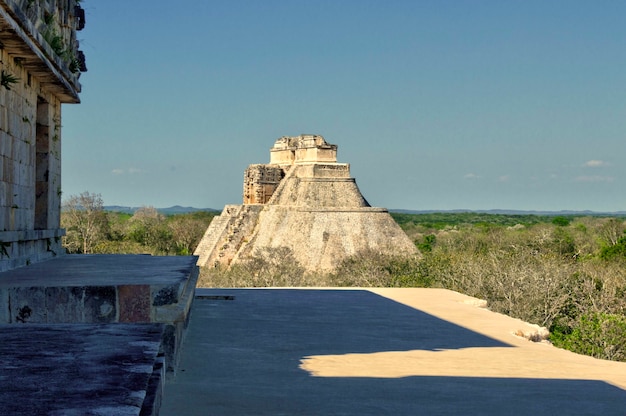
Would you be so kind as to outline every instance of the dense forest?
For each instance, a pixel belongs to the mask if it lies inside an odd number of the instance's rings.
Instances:
[[[553,216],[462,213],[400,214],[393,213],[393,217],[420,249],[420,255],[415,257],[383,256],[378,253],[359,253],[340,264],[335,272],[326,274],[307,274],[287,249],[267,250],[249,261],[235,265],[229,269],[203,269],[199,285],[218,287],[318,286],[399,287],[437,287],[450,289],[487,300],[489,309],[549,328],[551,342],[558,346],[599,358],[626,361],[626,223],[623,217],[593,216]],[[152,207],[144,207],[131,214],[104,212],[100,196],[87,193],[69,200],[64,206],[61,223],[67,230],[65,244],[68,251],[74,253],[146,253],[171,255],[192,253],[216,212],[202,212],[164,216]]]

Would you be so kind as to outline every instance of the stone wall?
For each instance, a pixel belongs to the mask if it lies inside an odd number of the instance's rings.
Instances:
[[[62,323],[107,324],[132,323],[164,323],[163,349],[169,372],[175,369],[198,277],[197,258],[189,256],[101,255],[66,255],[44,262],[3,272],[0,277],[0,324],[58,324]]]
[[[87,69],[79,62],[76,35],[76,25],[84,23],[84,19],[76,18],[74,14],[81,9],[74,0],[18,1],[0,1],[0,272],[46,259],[64,252],[60,241],[65,232],[60,228],[61,184],[61,103],[78,103],[80,68]]]
[[[264,204],[268,202],[285,174],[285,170],[278,165],[252,164],[246,170],[244,175],[243,204]]]

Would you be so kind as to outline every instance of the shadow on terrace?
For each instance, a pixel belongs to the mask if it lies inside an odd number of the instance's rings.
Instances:
[[[539,372],[536,378],[422,375],[420,362],[384,361],[376,363],[380,368],[348,368],[347,375],[321,376],[306,371],[307,361],[315,357],[332,357],[329,368],[334,369],[342,364],[342,360],[361,354],[368,356],[416,351],[417,360],[424,359],[423,367],[447,366],[445,362],[427,362],[423,356],[458,352],[486,351],[487,360],[467,358],[469,364],[482,364],[485,368],[494,367],[488,357],[520,349],[367,291],[339,290],[240,289],[236,290],[198,289],[176,379],[166,386],[161,415],[276,415],[280,414],[307,415],[349,415],[484,414],[488,415],[519,414],[549,415],[556,414],[619,414],[626,406],[626,392],[602,381],[584,380],[544,379]],[[411,366],[418,371],[411,376],[391,377],[375,376],[386,371],[385,366]]]

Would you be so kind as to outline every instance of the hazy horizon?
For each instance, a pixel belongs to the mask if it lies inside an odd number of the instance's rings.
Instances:
[[[497,212],[544,213],[583,213],[612,214],[626,215],[626,210],[620,211],[603,211],[581,210],[531,210],[501,209],[497,208],[491,209],[478,209],[474,210],[461,208],[457,209],[444,210],[430,209],[417,209],[405,208],[383,207],[393,212],[425,212],[443,212],[441,213],[450,212]],[[130,209],[134,210],[144,207],[152,207],[158,210],[167,210],[180,208],[182,211],[189,210],[199,210],[201,211],[208,210],[221,212],[224,207],[219,208],[213,207],[201,207],[189,206],[177,204],[169,206],[153,206],[144,204],[138,205],[130,205],[108,204],[105,203],[103,208],[108,209],[116,208],[123,209]]]

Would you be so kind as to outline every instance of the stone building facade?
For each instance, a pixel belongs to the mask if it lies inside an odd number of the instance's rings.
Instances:
[[[67,103],[79,103],[80,84],[79,79],[81,71],[85,71],[84,55],[79,51],[75,33],[85,25],[84,12],[76,0],[0,0],[0,272],[49,258],[64,252],[60,241],[65,232],[60,227],[61,187],[61,105]]]
[[[227,205],[220,216],[214,218],[194,254],[199,255],[198,266],[226,266],[254,256],[266,249],[287,248],[304,268],[311,271],[332,270],[346,257],[370,250],[390,254],[417,254],[417,248],[395,222],[386,209],[371,207],[358,188],[355,179],[351,177],[349,163],[337,163],[337,146],[326,142],[321,135],[302,135],[294,137],[280,137],[270,150],[270,163],[250,165],[244,175],[243,205]]]
[[[244,204],[263,204],[267,203],[283,178],[285,173],[283,169],[279,166],[274,165],[252,164],[246,170],[244,176],[244,183],[243,200]]]

